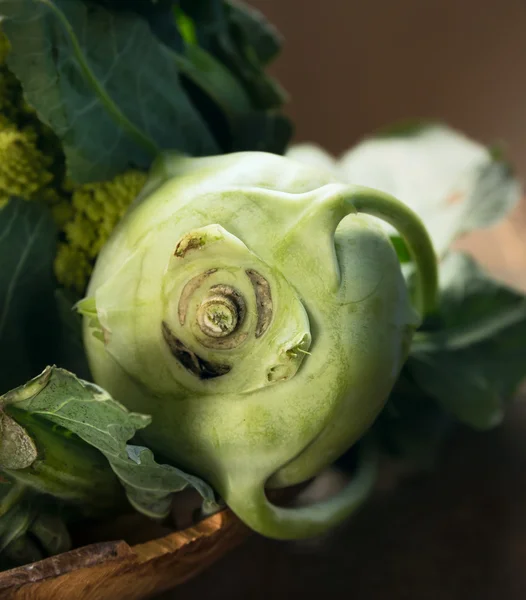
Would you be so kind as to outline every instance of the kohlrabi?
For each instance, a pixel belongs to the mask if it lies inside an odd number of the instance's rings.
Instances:
[[[115,230],[99,256],[87,294],[79,306],[85,317],[85,342],[94,380],[128,408],[152,415],[152,423],[141,434],[151,448],[210,482],[234,512],[255,531],[274,538],[299,538],[321,533],[348,516],[369,493],[374,481],[375,463],[367,451],[349,487],[327,501],[301,508],[281,508],[267,501],[265,487],[286,487],[312,478],[361,438],[382,409],[407,356],[413,332],[435,304],[436,261],[428,236],[418,217],[396,199],[374,190],[343,184],[328,174],[273,154],[248,152],[205,158],[184,158],[166,155],[158,160],[144,189]],[[410,295],[393,246],[373,216],[394,225],[404,238],[416,265],[416,284]]]

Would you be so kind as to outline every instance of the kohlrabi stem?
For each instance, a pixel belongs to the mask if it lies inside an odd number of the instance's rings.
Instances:
[[[437,300],[438,280],[437,260],[431,240],[424,225],[416,213],[396,198],[388,194],[369,188],[358,186],[348,186],[347,200],[356,210],[384,220],[398,231],[406,243],[411,257],[415,265],[417,278],[415,304],[423,317],[435,312]]]
[[[347,486],[332,497],[310,505],[290,508],[277,506],[269,501],[265,493],[264,482],[254,480],[247,487],[240,483],[232,486],[232,495],[226,499],[229,506],[249,527],[263,535],[277,539],[296,539],[309,538],[322,534],[351,516],[369,498],[377,481],[378,463],[378,450],[371,438],[364,441],[359,447],[358,467]]]
[[[27,491],[27,486],[21,483],[15,482],[7,493],[0,502],[0,517],[4,516],[8,511],[20,501]]]

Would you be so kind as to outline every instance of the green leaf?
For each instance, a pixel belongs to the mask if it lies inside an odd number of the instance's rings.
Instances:
[[[6,17],[3,28],[11,43],[9,66],[21,80],[26,98],[36,109],[41,120],[52,128],[63,143],[70,176],[78,182],[108,179],[132,165],[147,168],[160,150],[169,148],[193,155],[215,154],[218,149],[199,113],[194,109],[179,81],[179,73],[170,51],[155,37],[144,19],[137,14],[125,12],[110,12],[102,7],[85,3],[80,0],[0,0],[0,13]]]
[[[251,48],[260,64],[266,65],[276,58],[280,51],[282,46],[282,37],[274,26],[265,18],[261,12],[240,2],[235,2],[231,0],[227,0],[226,4],[229,8],[229,18],[230,24],[237,36],[242,39],[245,44],[250,44]]]
[[[126,444],[138,431],[147,426],[151,420],[149,416],[128,411],[101,388],[91,383],[81,380],[63,369],[49,368],[25,388],[14,391],[3,397],[7,406],[26,411],[33,416],[38,416],[66,429],[102,453],[125,488],[130,503],[138,510],[149,516],[162,518],[168,515],[172,494],[190,485],[202,495],[206,503],[211,504],[214,500],[214,494],[209,486],[197,478],[186,474],[170,465],[158,465],[149,449]]]
[[[497,281],[479,267],[475,260],[468,255],[460,252],[451,252],[441,262],[439,268],[439,310],[440,326],[437,330],[416,332],[413,338],[412,352],[439,351],[451,351],[464,348],[488,339],[511,326],[522,323],[526,318],[526,297],[523,293]]]
[[[0,484],[0,559],[10,567],[28,563],[52,555],[71,550],[71,539],[63,518],[58,513],[63,509],[56,503],[50,503],[41,497],[37,498],[26,486],[3,480]]]
[[[5,570],[16,567],[30,564],[38,561],[44,558],[43,554],[36,544],[29,535],[24,534],[17,538],[7,545],[0,557],[0,569]]]
[[[453,421],[434,400],[427,395],[413,382],[404,368],[389,398],[388,402],[373,427],[388,454],[396,458],[420,468],[428,469],[433,467],[441,447],[451,430]]]
[[[236,151],[243,151],[256,150],[282,154],[288,143],[293,133],[293,126],[290,120],[284,116],[278,113],[263,113],[254,111],[237,116],[232,131],[233,140],[232,143]]]
[[[421,134],[432,126],[441,127],[440,123],[422,119],[408,119],[395,122],[379,128],[375,131],[373,137],[377,139],[382,138],[393,138],[417,136]]]
[[[275,58],[281,46],[281,40],[276,30],[257,12],[245,7],[238,3],[215,1],[182,0],[180,3],[179,18],[182,11],[192,20],[199,44],[203,48],[220,60],[244,86],[250,96],[254,108],[261,110],[276,108],[282,105],[287,98],[286,94],[279,84],[264,71],[268,63]]]
[[[62,367],[74,373],[79,377],[83,379],[90,379],[90,373],[82,333],[82,316],[75,310],[75,306],[78,299],[71,296],[69,292],[63,289],[55,289],[55,298],[60,326],[60,334],[57,341],[58,350],[57,351],[56,362]]]
[[[11,543],[25,534],[31,525],[36,515],[36,511],[32,505],[28,500],[24,487],[16,484],[2,483],[0,486],[0,553],[2,553]]]
[[[196,45],[186,45],[183,56],[174,52],[173,57],[181,73],[189,78],[213,99],[216,104],[222,109],[227,117],[233,119],[237,113],[242,113],[251,110],[250,98],[241,84],[224,65],[203,49]]]
[[[149,416],[131,412],[114,400],[103,390],[94,384],[83,381],[63,369],[50,367],[35,380],[46,380],[45,385],[34,394],[29,397],[24,393],[19,396],[13,393],[4,396],[6,403],[13,407],[41,417],[63,427],[107,455],[117,454],[125,449],[125,442],[132,438],[138,430],[147,426],[152,421]]]
[[[350,183],[372,187],[394,195],[413,209],[422,219],[430,234],[438,256],[443,256],[455,239],[472,230],[493,225],[503,218],[516,204],[522,194],[521,187],[514,177],[509,165],[493,151],[475,142],[447,127],[434,124],[417,123],[410,127],[367,139],[347,152],[337,164],[339,176]]]
[[[266,65],[261,61],[257,51],[253,45],[253,40],[247,37],[246,31],[239,27],[238,17],[239,13],[233,9],[227,10],[228,30],[219,32],[216,38],[218,56],[244,84],[249,93],[255,108],[261,110],[278,108],[289,98],[279,83],[265,72]]]
[[[212,489],[200,479],[187,474],[173,466],[155,463],[153,454],[149,449],[139,446],[127,445],[127,456],[129,460],[113,460],[113,466],[114,470],[127,490],[128,498],[133,506],[142,513],[155,518],[164,518],[169,512],[174,493],[182,490],[190,485],[199,492],[205,502],[205,506],[210,507],[215,504],[215,498]]]
[[[2,466],[2,470],[9,478],[24,485],[34,493],[68,505],[74,512],[86,516],[98,516],[102,514],[110,514],[126,506],[125,496],[121,486],[103,454],[67,430],[44,419],[12,406],[6,406],[5,410],[9,412],[10,417],[23,426],[34,441],[39,455],[30,465],[23,468],[18,467]]]
[[[47,350],[53,343],[53,332],[51,328],[54,284],[52,267],[56,248],[56,231],[50,214],[36,202],[28,202],[12,198],[0,212],[0,355],[2,359],[0,365],[0,394],[26,381],[42,368]]]
[[[443,320],[439,329],[415,334],[407,367],[421,389],[440,404],[447,413],[477,429],[487,429],[500,423],[504,416],[507,405],[526,376],[526,299],[521,293],[493,280],[481,270],[471,258],[458,254],[450,254],[441,265],[441,300],[440,315]]]
[[[47,512],[43,512],[36,517],[29,528],[29,532],[37,538],[42,548],[51,556],[65,552],[71,549],[72,544],[70,535],[66,525],[60,516]]]

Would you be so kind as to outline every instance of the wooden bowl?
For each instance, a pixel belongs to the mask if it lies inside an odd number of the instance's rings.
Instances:
[[[249,536],[249,530],[228,510],[224,510],[191,527],[154,540],[132,546],[121,540],[95,543],[28,565],[0,573],[0,599],[5,600],[70,600],[73,596],[77,600],[141,600],[152,597],[176,586],[196,575]]]
[[[138,543],[126,543],[117,534],[114,540],[86,544],[69,552],[28,565],[0,573],[0,599],[5,600],[102,600],[141,600],[153,597],[175,587],[197,575],[248,537],[251,532],[227,509],[226,509],[190,527],[155,537],[159,530],[152,526],[150,532],[155,539]],[[526,290],[526,202],[523,202],[505,222],[496,227],[467,236],[457,245],[460,249],[471,252],[492,273],[508,283]]]

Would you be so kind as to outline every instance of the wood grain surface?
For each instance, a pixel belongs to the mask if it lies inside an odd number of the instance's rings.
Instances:
[[[131,547],[123,541],[105,542],[91,545],[42,561],[33,565],[11,570],[0,574],[0,599],[8,600],[142,600],[169,589],[195,576],[246,538],[249,532],[229,511],[223,511],[188,529],[151,541]]]

